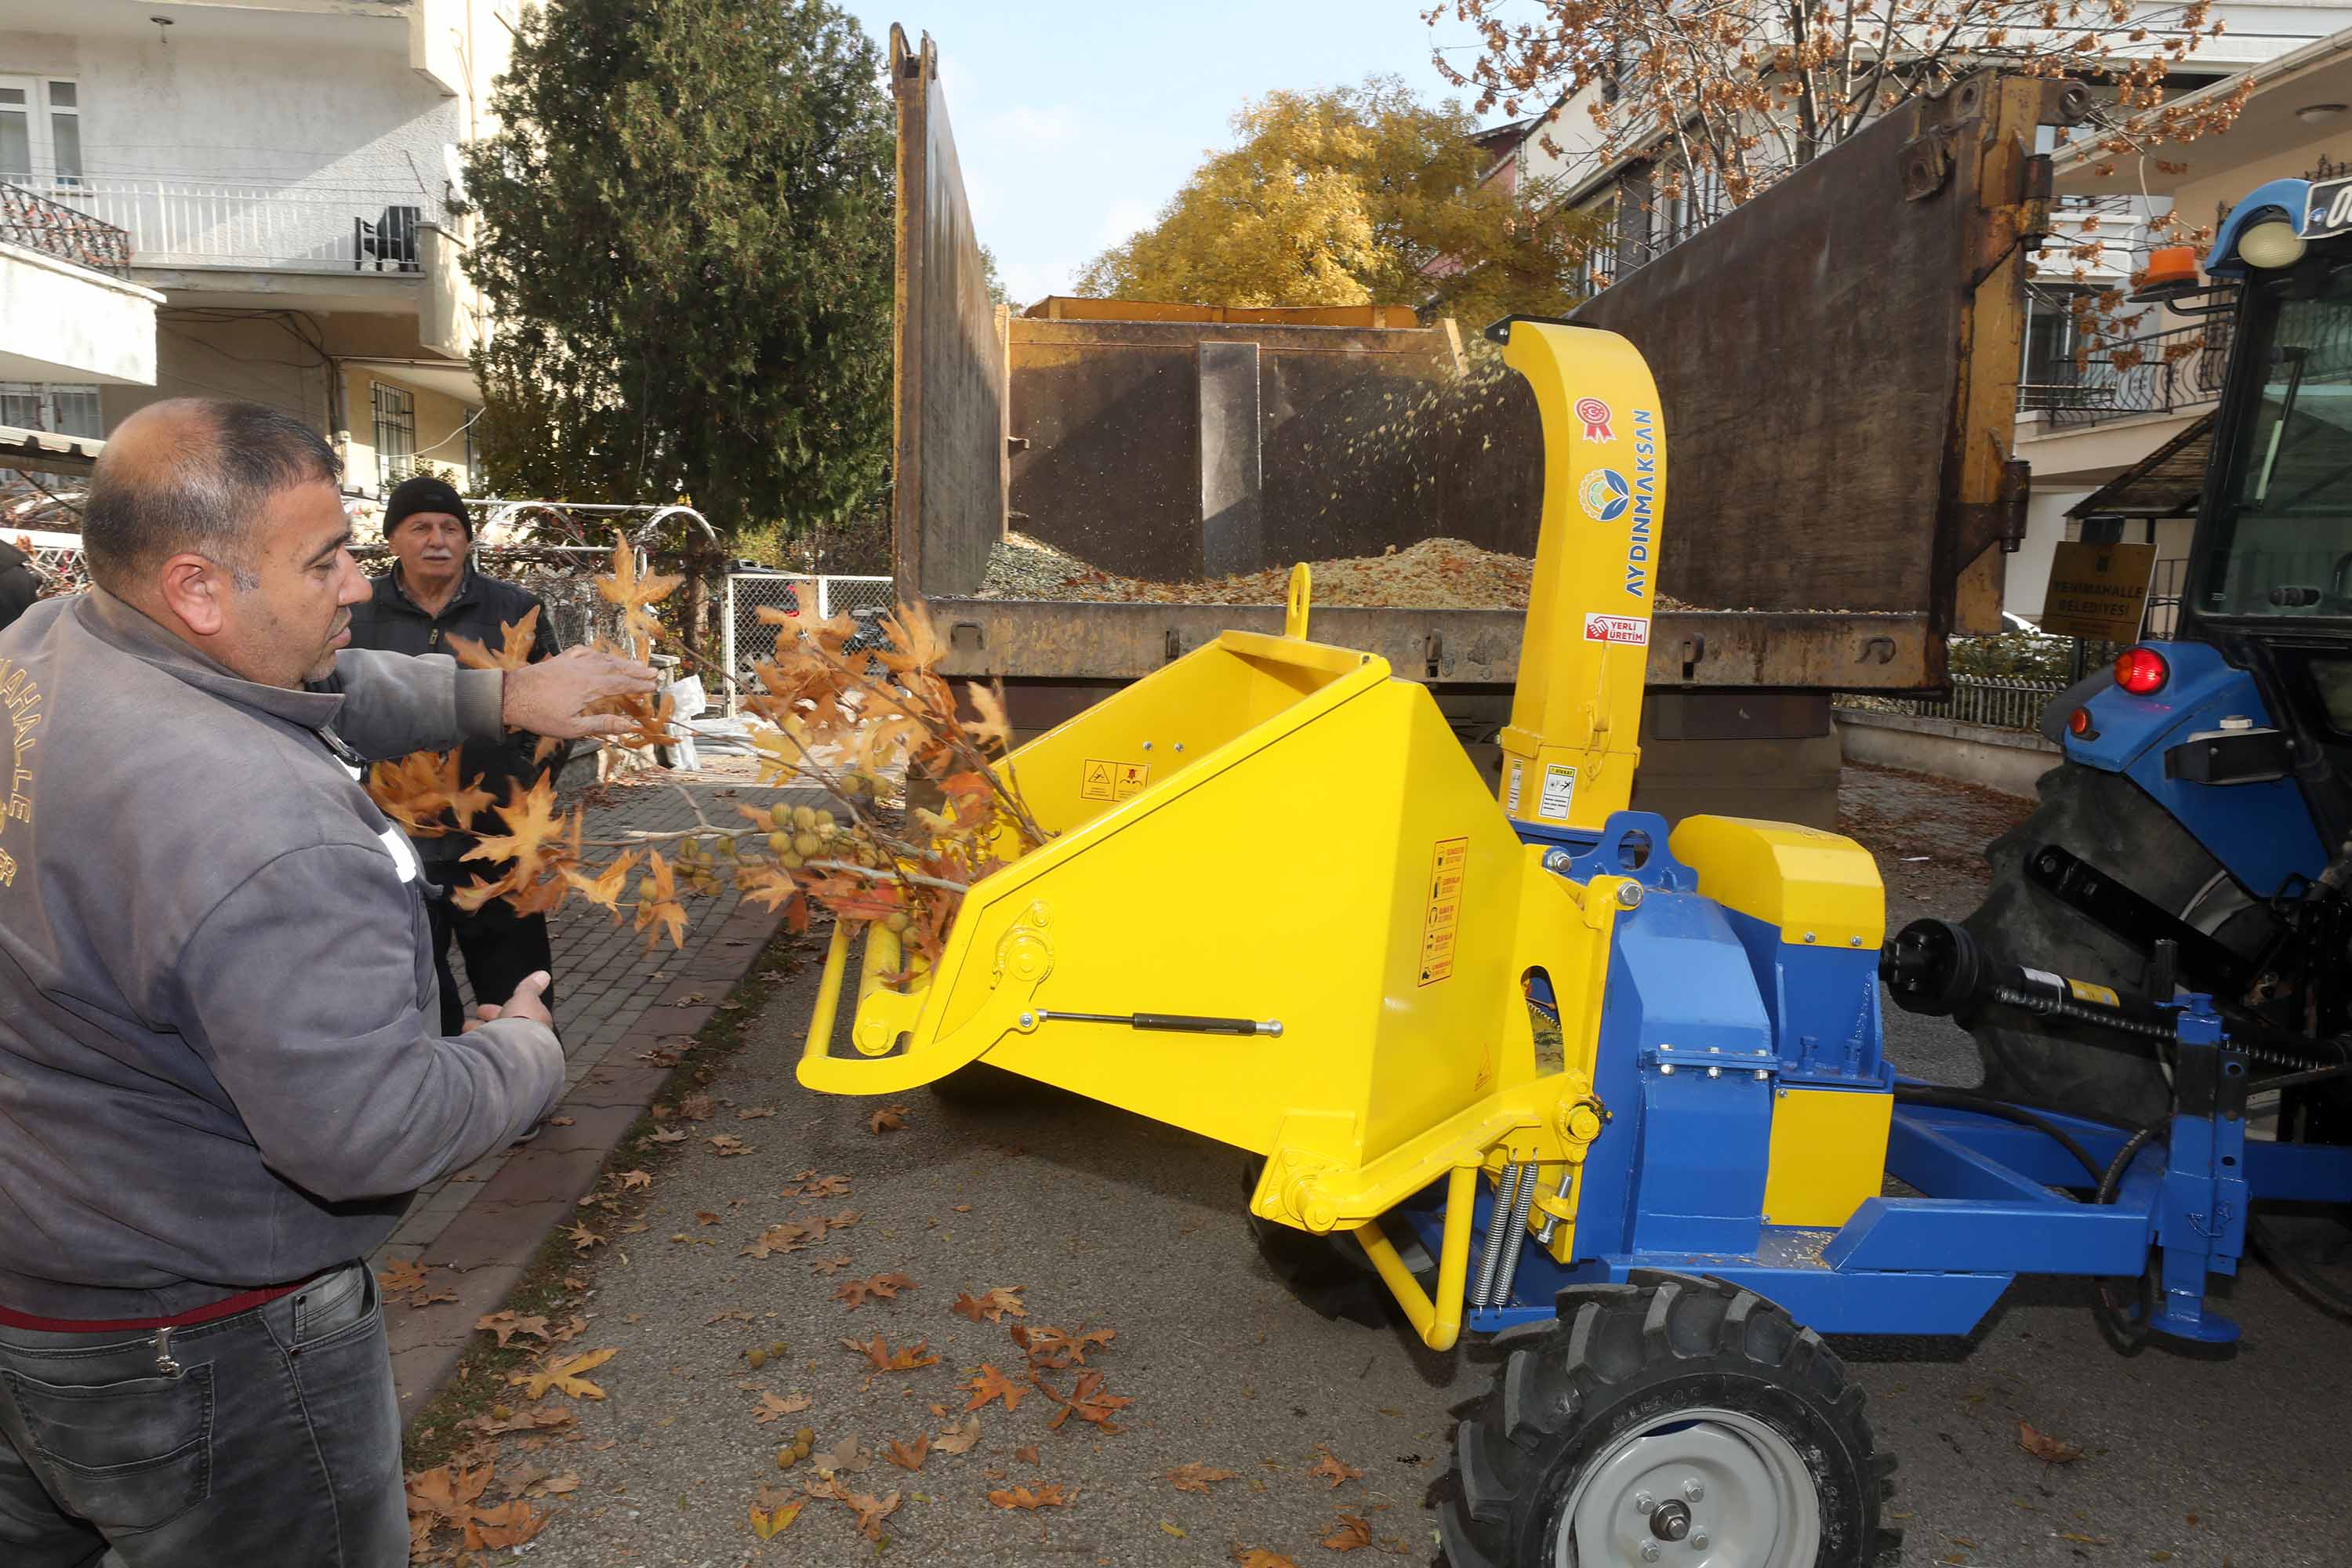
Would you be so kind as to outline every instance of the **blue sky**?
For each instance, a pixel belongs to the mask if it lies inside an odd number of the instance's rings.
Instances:
[[[979,237],[994,250],[1012,297],[1025,303],[1066,289],[1073,273],[1097,254],[1148,223],[1209,150],[1230,144],[1229,117],[1244,101],[1277,88],[1306,89],[1357,82],[1371,72],[1394,73],[1433,100],[1451,95],[1429,59],[1433,43],[1460,44],[1467,35],[1456,26],[1436,33],[1420,19],[1428,0],[1195,0],[1188,4],[1059,0],[982,4],[976,0],[839,0],[885,47],[893,20],[917,43],[927,29],[941,50],[941,75]]]

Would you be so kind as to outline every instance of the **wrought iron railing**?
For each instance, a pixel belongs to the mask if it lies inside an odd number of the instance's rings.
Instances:
[[[425,213],[414,186],[218,184],[166,177],[90,177],[44,183],[44,194],[129,233],[141,267],[213,267],[320,271],[351,269],[408,273],[419,270],[418,232]]]
[[[0,181],[0,239],[68,262],[120,278],[127,278],[131,256],[131,237],[125,229],[11,183]]]
[[[1837,706],[1955,721],[1997,728],[2028,731],[2037,729],[2043,709],[2065,688],[2063,683],[1961,676],[1954,676],[1949,695],[1940,698],[1892,697],[1874,694],[1839,694],[1835,700]]]
[[[2139,415],[2170,413],[2215,402],[2222,387],[2232,330],[2229,318],[2218,315],[2205,322],[2083,350],[2071,359],[2039,368],[2019,385],[2019,412],[2042,414],[2053,425],[2082,425]]]

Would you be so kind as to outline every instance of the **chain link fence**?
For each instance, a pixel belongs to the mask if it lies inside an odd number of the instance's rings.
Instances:
[[[795,620],[813,623],[847,613],[868,628],[866,635],[876,646],[884,641],[873,624],[894,607],[894,579],[872,575],[816,575],[763,572],[730,574],[727,577],[722,612],[722,656],[727,668],[742,689],[758,689],[756,665],[773,657],[783,627],[759,617],[761,606],[778,610]]]

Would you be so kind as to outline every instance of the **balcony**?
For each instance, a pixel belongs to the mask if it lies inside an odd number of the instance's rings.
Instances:
[[[12,183],[0,182],[0,241],[118,279],[128,279],[132,238],[127,231]]]
[[[2089,426],[2110,420],[2196,409],[2217,402],[2226,368],[2232,328],[2228,316],[2216,316],[2208,321],[2078,352],[2074,357],[2028,368],[2019,385],[2019,414],[2041,416],[2052,427]]]
[[[201,183],[166,177],[63,179],[46,184],[36,195],[130,236],[130,260],[142,268],[290,271],[314,273],[416,273],[421,270],[418,235],[425,200],[414,188]]]

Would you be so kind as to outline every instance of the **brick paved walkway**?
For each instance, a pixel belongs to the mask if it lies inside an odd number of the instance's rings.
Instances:
[[[637,1060],[667,1037],[695,1034],[757,957],[779,919],[759,904],[745,904],[730,886],[715,898],[687,898],[689,926],[682,950],[663,940],[652,949],[630,923],[574,898],[551,916],[557,1028],[569,1061],[562,1113],[572,1124],[548,1128],[532,1143],[499,1152],[419,1194],[404,1223],[370,1261],[375,1268],[400,1258],[457,1270],[457,1303],[387,1313],[404,1412],[413,1412],[454,1363],[475,1317],[502,1299],[551,1223],[569,1216],[573,1199],[587,1190],[605,1156],[661,1083],[667,1070]],[[690,793],[712,825],[737,823],[736,803],[764,806],[780,799],[821,801],[815,791],[761,788],[747,758],[711,758],[699,773],[636,773],[604,789],[583,827],[586,839],[618,839],[628,829],[671,832],[696,825]],[[566,805],[581,797],[583,784],[564,791]]]

